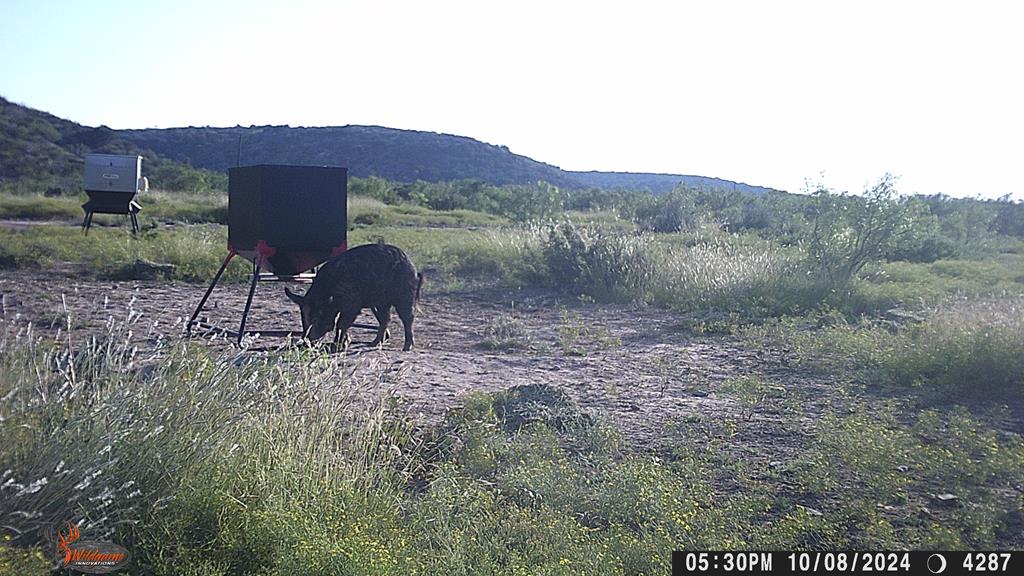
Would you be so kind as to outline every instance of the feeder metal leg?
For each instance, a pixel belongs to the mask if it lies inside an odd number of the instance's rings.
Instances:
[[[247,318],[252,302],[256,285],[259,281],[260,259],[258,256],[254,262],[253,268],[252,279],[245,307],[243,313],[238,334],[237,344],[240,345],[245,334],[244,330]]]
[[[199,303],[191,318],[186,326],[186,331],[189,331],[194,323],[221,277],[236,252],[231,251],[223,262],[220,268],[216,274],[212,282]]]
[[[83,229],[87,235],[87,233],[91,226],[92,216],[93,218],[93,212],[90,211],[86,213],[85,218],[83,222]]]
[[[139,226],[136,212],[132,211],[130,214],[132,224],[133,234],[137,234],[140,230]]]

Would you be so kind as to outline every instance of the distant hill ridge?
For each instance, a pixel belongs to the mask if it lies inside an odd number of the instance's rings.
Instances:
[[[586,171],[587,172],[569,171],[570,176],[588,187],[612,189],[621,188],[648,190],[657,193],[670,191],[680,184],[688,187],[731,190],[757,194],[776,190],[712,177],[689,175],[646,173]]]
[[[90,152],[147,153],[200,168],[223,171],[237,164],[280,163],[347,166],[352,176],[363,177],[374,175],[400,182],[475,179],[496,185],[523,184],[544,181],[566,189],[603,188],[645,189],[655,193],[667,192],[678,185],[746,191],[759,194],[770,189],[703,176],[614,172],[572,172],[510,152],[507,147],[488,144],[463,136],[372,126],[303,127],[267,126],[215,128],[209,127],[115,130],[105,127],[90,128],[0,98],[0,179],[17,179],[42,171],[62,177],[79,171],[83,155]]]
[[[543,180],[560,187],[577,188],[582,186],[558,168],[466,137],[373,126],[350,125],[337,127],[295,128],[283,126],[216,128],[184,128],[129,130],[120,131],[121,136],[139,146],[176,160],[190,162],[193,166],[223,171],[238,164],[278,163],[289,164],[328,164],[348,167],[351,175],[362,177],[375,175],[400,182],[478,179],[497,185],[526,183]]]

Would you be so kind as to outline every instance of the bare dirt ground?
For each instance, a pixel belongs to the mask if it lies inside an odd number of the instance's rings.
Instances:
[[[588,304],[542,292],[483,289],[458,292],[432,292],[426,289],[417,314],[415,351],[401,352],[402,331],[397,316],[393,316],[390,341],[380,350],[367,347],[373,332],[356,330],[348,354],[356,371],[384,363],[401,380],[397,390],[412,414],[426,422],[436,421],[468,393],[496,391],[523,384],[549,384],[567,392],[586,412],[611,419],[631,444],[649,448],[670,447],[712,422],[731,421],[743,423],[732,444],[752,458],[767,461],[783,459],[800,451],[813,424],[837,398],[833,382],[789,366],[784,355],[734,337],[694,335],[680,328],[681,317],[665,310]],[[65,327],[69,310],[75,339],[104,330],[108,321],[137,313],[132,336],[142,348],[182,337],[183,327],[207,286],[180,282],[106,281],[83,278],[71,272],[0,271],[1,321],[9,325],[31,323],[44,334]],[[261,283],[258,287],[247,329],[299,328],[298,309],[285,298],[281,283]],[[215,290],[202,316],[215,324],[237,329],[248,285],[222,284]],[[718,388],[725,380],[753,374],[783,393],[785,403],[763,402],[751,410]],[[498,315],[512,315],[522,321],[529,346],[507,351],[491,351],[482,346],[489,323]],[[278,354],[284,339],[257,339],[248,354]],[[577,353],[566,353],[558,328],[569,334],[582,333],[572,343]],[[205,344],[230,350],[233,346],[222,340]],[[368,313],[359,322],[376,324]]]

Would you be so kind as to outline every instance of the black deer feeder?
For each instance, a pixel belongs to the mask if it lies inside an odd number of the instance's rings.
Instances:
[[[246,334],[258,333],[268,336],[287,336],[301,332],[296,330],[276,330],[246,331],[245,326],[257,284],[262,281],[312,282],[316,267],[347,249],[347,168],[283,165],[256,165],[229,169],[228,254],[189,321],[187,330],[197,329],[222,333],[236,338],[239,345]],[[198,319],[205,304],[230,262],[237,254],[252,262],[252,274],[248,295],[237,332],[214,326]]]

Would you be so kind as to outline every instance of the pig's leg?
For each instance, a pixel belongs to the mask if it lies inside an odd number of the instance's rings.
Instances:
[[[413,330],[414,311],[412,301],[394,306],[403,324],[405,340],[403,350],[406,351],[410,350],[414,345]]]
[[[353,312],[341,312],[336,323],[335,343],[336,347],[340,343],[344,342],[344,347],[347,348],[348,340],[347,330],[355,321],[359,313],[358,309]]]
[[[390,305],[373,307],[373,312],[379,324],[377,336],[370,346],[375,346],[380,345],[384,341],[390,319]]]

